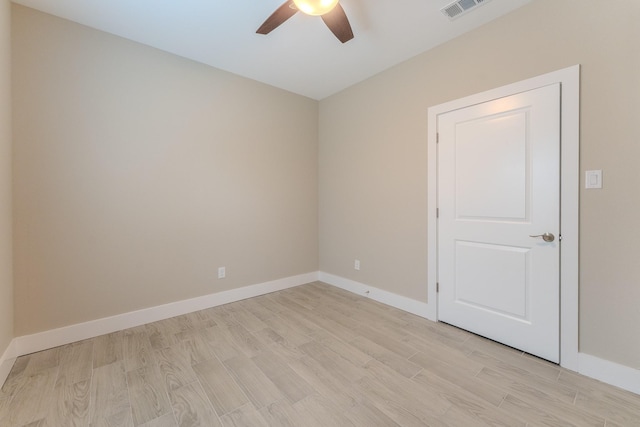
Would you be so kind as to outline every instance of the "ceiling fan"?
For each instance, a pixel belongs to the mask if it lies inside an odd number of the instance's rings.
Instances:
[[[354,37],[351,27],[345,12],[338,0],[288,0],[272,13],[258,29],[256,33],[265,35],[269,33],[279,26],[299,11],[309,15],[320,16],[327,26],[340,42],[344,43],[350,40]]]

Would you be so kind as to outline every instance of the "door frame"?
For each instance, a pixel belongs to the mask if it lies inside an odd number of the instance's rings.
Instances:
[[[426,317],[434,321],[438,319],[437,304],[438,258],[437,213],[437,194],[438,190],[437,175],[438,162],[437,153],[437,121],[439,115],[454,110],[512,95],[556,83],[561,83],[561,124],[560,225],[562,240],[560,252],[560,365],[574,371],[578,371],[579,305],[579,202],[580,177],[579,168],[579,108],[580,64],[570,67],[431,107],[428,110],[428,250],[427,265],[428,269],[427,286],[428,310]]]

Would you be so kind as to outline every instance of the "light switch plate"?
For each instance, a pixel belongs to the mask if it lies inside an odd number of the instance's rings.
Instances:
[[[585,172],[585,189],[602,189],[602,170],[590,170]]]

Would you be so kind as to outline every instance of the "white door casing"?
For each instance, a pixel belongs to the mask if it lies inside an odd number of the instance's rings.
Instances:
[[[560,84],[555,84],[443,113],[438,116],[438,238],[439,320],[444,321],[554,362],[559,362],[559,275],[560,231],[559,227],[560,145]],[[556,237],[551,242],[529,236],[550,233]]]
[[[437,117],[446,112],[524,92],[556,83],[560,83],[561,97],[561,142],[560,163],[561,199],[560,226],[562,233],[562,248],[560,255],[560,365],[568,369],[578,371],[578,306],[579,273],[578,264],[579,228],[579,110],[580,65],[570,67],[490,90],[430,107],[428,113],[428,253],[427,262],[428,272],[427,295],[428,304],[424,316],[434,321],[438,321],[437,290],[438,275],[437,196],[438,187],[437,174],[438,167],[437,156]]]

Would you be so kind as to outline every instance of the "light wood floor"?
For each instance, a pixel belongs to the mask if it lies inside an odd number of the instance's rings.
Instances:
[[[315,283],[138,327],[18,358],[0,393],[0,426],[140,426],[151,427],[188,426],[286,426],[299,427],[364,426],[564,426],[640,426],[640,396],[579,376],[554,365],[444,324],[437,324],[321,283]]]

